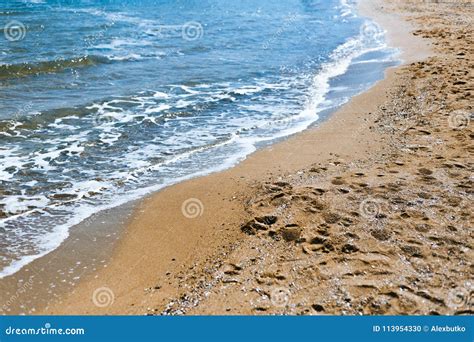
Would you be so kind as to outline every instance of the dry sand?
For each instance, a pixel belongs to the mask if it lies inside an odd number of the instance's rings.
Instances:
[[[387,29],[390,45],[402,48],[405,65],[388,71],[384,80],[365,93],[356,97],[328,120],[316,127],[254,154],[232,169],[172,186],[143,201],[117,247],[107,268],[84,281],[70,294],[41,312],[46,314],[436,314],[472,313],[473,270],[472,207],[472,84],[473,57],[472,24],[473,7],[465,4],[386,1],[362,1],[361,10],[374,18]]]

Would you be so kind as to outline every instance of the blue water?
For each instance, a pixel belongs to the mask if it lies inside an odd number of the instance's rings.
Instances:
[[[304,129],[383,77],[383,69],[396,64],[396,52],[385,45],[383,32],[377,25],[358,15],[353,1],[314,0],[260,1],[152,1],[70,1],[2,1],[0,5],[0,27],[4,27],[0,51],[0,277],[11,274],[32,260],[53,250],[67,237],[70,228],[99,210],[116,206],[186,178],[229,167],[262,145]]]

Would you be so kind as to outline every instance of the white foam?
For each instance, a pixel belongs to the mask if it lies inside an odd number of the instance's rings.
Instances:
[[[236,131],[225,138],[219,137],[218,124],[222,125],[218,116],[210,119],[208,128],[195,125],[186,118],[177,117],[173,120],[177,127],[168,128],[165,121],[163,127],[169,134],[182,128],[191,135],[171,134],[165,137],[158,137],[154,140],[160,144],[143,146],[127,151],[126,156],[129,169],[111,170],[101,175],[100,180],[77,181],[62,192],[77,195],[68,210],[73,210],[74,215],[45,235],[36,239],[37,249],[35,255],[28,255],[14,261],[0,272],[0,278],[14,273],[25,265],[55,249],[68,237],[70,227],[77,224],[99,211],[121,205],[172,184],[194,177],[225,169],[234,165],[256,150],[257,143],[270,141],[296,133],[306,128],[319,118],[318,114],[329,106],[326,97],[330,90],[330,80],[346,72],[354,59],[362,54],[381,47],[372,42],[368,45],[361,35],[348,40],[332,53],[330,62],[322,65],[320,70],[312,79],[312,85],[303,108],[298,111],[289,109],[287,102],[278,107],[277,97],[270,105],[254,104],[247,104],[241,107],[256,112],[251,118],[233,117],[228,120],[229,127],[235,127]],[[178,85],[186,94],[174,95],[155,90],[150,96],[144,92],[130,100],[115,99],[107,102],[94,104],[87,108],[97,110],[97,115],[87,118],[95,123],[94,127],[61,139],[49,141],[57,146],[32,157],[25,158],[17,155],[15,150],[0,151],[6,158],[2,160],[3,173],[7,173],[6,179],[11,179],[11,173],[5,171],[7,165],[20,165],[32,160],[40,167],[51,168],[50,162],[57,159],[62,154],[77,155],[84,151],[83,141],[91,130],[99,131],[99,137],[104,144],[113,145],[121,136],[116,124],[131,122],[136,119],[155,121],[156,114],[174,107],[183,107],[196,104],[194,96],[202,94],[210,94],[205,100],[211,102],[226,99],[235,100],[228,92],[246,95],[255,94],[265,89],[291,89],[295,80],[283,80],[282,83],[260,83],[235,87],[223,82],[219,90],[204,93],[205,86],[201,85],[193,87]],[[225,156],[225,160],[198,171],[192,171],[185,176],[177,174],[157,184],[136,189],[116,187],[117,183],[133,183],[138,185],[146,175],[163,170],[172,170],[173,165],[190,160],[200,161],[200,156],[217,157]],[[24,216],[24,211],[47,206],[52,207],[48,199],[39,197],[26,199],[11,197],[6,209],[19,214],[15,217],[9,217],[2,222],[12,221],[19,216]],[[159,162],[150,162],[149,159],[162,155],[163,147],[169,146],[171,156]],[[119,107],[124,102],[135,104],[143,110],[130,112]],[[96,198],[102,198],[103,204],[88,202]],[[110,116],[114,120],[97,120],[97,116],[102,117]],[[56,128],[65,128],[60,121],[55,121]],[[91,180],[98,175],[90,170]],[[191,137],[195,146],[189,151]],[[268,121],[270,113],[273,120]],[[220,140],[216,143],[218,135]]]
[[[99,136],[101,141],[106,144],[112,145],[115,142],[123,135],[120,133],[101,133]]]
[[[41,4],[47,3],[46,2],[46,0],[21,0],[21,2],[26,3]]]
[[[153,95],[154,98],[164,99],[168,99],[169,97],[169,95],[163,92],[157,91],[155,91]]]
[[[342,0],[341,0],[339,5],[338,8],[340,11],[340,17],[344,19],[344,18],[349,17],[355,17],[356,15],[356,4],[354,1]]]
[[[151,107],[147,108],[144,112],[146,114],[162,112],[162,111],[170,109],[171,107],[170,105],[166,104],[162,103],[164,104],[159,104],[159,105],[155,107]]]
[[[115,50],[121,50],[122,47],[133,47],[137,46],[141,47],[145,46],[149,46],[153,44],[153,42],[136,39],[130,39],[132,38],[125,39],[119,38],[115,38],[109,43],[104,43],[96,45],[92,48],[96,49]],[[139,55],[135,55],[139,58],[141,58],[141,56]]]
[[[190,87],[189,86],[181,85],[180,88],[190,94],[194,94],[193,95],[201,93],[199,92],[201,91],[194,90]]]
[[[144,58],[140,55],[135,53],[129,53],[131,54],[121,55],[119,56],[109,55],[105,56],[110,60],[117,61],[134,61],[143,59]]]
[[[24,196],[18,195],[20,196],[13,196],[13,195],[4,198],[0,203],[3,204],[6,212],[12,214],[16,214],[26,212],[32,210],[29,208],[33,207],[38,208],[42,208],[49,204],[49,200],[44,196],[38,196],[31,198],[27,198]]]
[[[237,88],[232,91],[238,94],[243,95],[251,94],[259,92],[263,90],[263,87],[255,86],[243,86],[245,87]]]
[[[114,13],[93,8],[83,8],[79,9],[75,8],[69,8],[65,6],[62,6],[58,9],[65,11],[76,13],[83,13],[92,15],[102,17],[112,22],[124,22],[139,25],[137,26],[154,25],[155,21],[144,19],[131,16],[126,13]]]

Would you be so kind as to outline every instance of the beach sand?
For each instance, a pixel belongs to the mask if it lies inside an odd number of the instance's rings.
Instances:
[[[372,17],[387,30],[390,45],[402,48],[405,65],[387,71],[385,79],[355,98],[324,122],[284,141],[256,152],[234,168],[178,184],[145,199],[139,206],[114,251],[108,267],[85,278],[72,292],[37,313],[44,314],[439,314],[472,313],[473,270],[472,207],[472,81],[473,59],[472,23],[473,7],[465,4],[386,1],[371,0],[360,3],[362,13]]]

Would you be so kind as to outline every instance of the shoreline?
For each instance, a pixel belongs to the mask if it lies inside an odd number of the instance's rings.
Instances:
[[[270,137],[254,138],[252,143],[245,143],[241,149],[243,153],[230,154],[230,158],[224,160],[218,165],[210,166],[183,176],[137,189],[108,203],[97,204],[95,208],[87,211],[77,208],[77,215],[73,215],[68,221],[55,227],[53,238],[43,239],[50,242],[49,246],[44,245],[41,249],[41,253],[20,258],[5,266],[0,275],[0,279],[13,275],[33,261],[53,252],[58,248],[67,243],[70,232],[78,227],[100,225],[101,217],[103,212],[119,212],[121,207],[126,207],[130,202],[139,201],[146,197],[158,192],[162,189],[187,180],[222,171],[234,166],[253,152],[267,146],[272,145],[302,131],[319,124],[326,119],[352,97],[363,91],[367,84],[373,84],[382,78],[384,70],[391,65],[396,65],[399,61],[396,57],[398,53],[374,37],[376,47],[372,47],[373,43],[363,43],[367,38],[364,32],[367,28],[365,22],[358,37],[352,37],[332,51],[330,56],[339,56],[339,52],[348,52],[350,57],[345,56],[339,57],[332,57],[321,65],[321,70],[315,74],[322,86],[322,91],[315,90],[314,97],[319,98],[319,94],[326,94],[326,99],[315,107],[316,115],[311,116],[302,114],[311,111],[306,106],[296,117],[306,117],[297,124]],[[344,92],[343,96],[335,95],[340,89],[338,83],[342,83],[342,88],[351,88],[344,86],[345,82],[336,81],[340,77],[351,79],[359,75],[350,68],[359,70],[363,74],[367,73],[371,75],[355,87],[352,92]],[[374,59],[356,61],[361,57],[373,51],[381,51],[388,56]],[[362,48],[351,48],[349,42],[355,42],[365,47]],[[371,67],[355,67],[367,62]],[[320,104],[326,102],[332,103],[327,107]],[[95,233],[91,230],[89,233],[92,240]],[[377,65],[376,69],[372,66],[374,61]],[[367,25],[370,31],[372,25]]]
[[[90,237],[86,225],[73,233],[59,249],[36,261],[10,279],[5,298],[15,306],[31,308],[30,314],[393,314],[461,314],[473,311],[452,300],[472,290],[469,269],[472,246],[469,233],[470,214],[468,196],[470,162],[468,157],[473,150],[469,143],[469,118],[465,129],[450,129],[452,111],[473,110],[466,102],[470,93],[464,72],[472,55],[463,43],[472,37],[461,24],[445,20],[441,32],[435,18],[447,12],[455,18],[458,12],[448,4],[434,6],[376,0],[358,2],[361,14],[383,24],[389,45],[402,49],[403,64],[386,70],[384,79],[352,99],[328,118],[313,127],[257,151],[232,168],[169,186],[135,204],[101,213],[94,221],[103,224],[105,229]],[[78,280],[65,269],[59,274],[41,273],[55,260],[61,260],[61,265],[77,262],[75,268],[84,270]],[[69,284],[59,291],[44,286],[55,279]],[[122,226],[127,222],[124,232],[116,231],[116,225]],[[92,266],[86,259],[95,252]],[[44,298],[57,298],[47,306]],[[92,242],[86,246],[82,241],[86,238]]]
[[[169,304],[169,298],[178,298],[183,291],[179,284],[185,273],[196,274],[210,272],[220,264],[218,260],[234,251],[246,238],[238,228],[250,217],[244,201],[254,190],[255,184],[270,179],[276,175],[287,175],[318,162],[330,161],[335,156],[340,159],[351,158],[369,152],[376,155],[384,148],[383,137],[367,130],[369,125],[363,119],[368,111],[374,111],[378,104],[371,101],[375,98],[380,102],[396,73],[398,67],[387,70],[384,79],[365,92],[352,98],[350,102],[321,124],[293,136],[284,141],[255,152],[242,162],[228,170],[176,184],[148,197],[139,204],[131,221],[114,252],[108,268],[96,274],[96,278],[83,281],[69,298],[44,310],[44,314],[138,314],[165,311]],[[396,48],[403,42],[403,61],[409,62],[426,57],[427,53],[420,54],[418,39],[410,35],[407,40],[408,29],[404,34],[392,34],[389,29],[387,37]],[[113,295],[113,304],[104,308],[95,306],[91,300],[96,289],[109,289]],[[183,216],[182,207],[187,200],[196,205],[198,215],[195,219]],[[364,15],[374,17],[374,1],[360,5]],[[402,19],[386,14],[383,21],[390,17],[390,25],[396,25]],[[413,45],[418,47],[417,53],[413,53]],[[134,270],[133,277],[129,277],[130,270]],[[364,138],[357,134],[368,133]],[[293,154],[295,149],[299,151],[298,155]]]
[[[263,107],[258,108],[239,103],[255,92],[269,93],[262,104],[275,98],[272,94],[285,88],[286,80],[299,83],[288,88],[289,93],[294,93],[288,103],[292,106],[293,101],[305,101],[299,94],[300,90],[310,95],[301,108],[296,107],[268,122],[249,120],[245,120],[237,124],[240,128],[233,132],[231,127],[227,137],[218,139],[218,142],[195,149],[193,139],[187,142],[184,153],[165,151],[163,160],[143,169],[125,171],[131,173],[144,171],[148,176],[159,170],[155,177],[141,176],[135,187],[129,180],[109,182],[108,178],[103,180],[105,184],[98,189],[98,193],[92,192],[96,202],[93,206],[87,206],[87,200],[77,198],[72,200],[59,212],[49,219],[43,219],[39,215],[30,222],[26,222],[34,212],[18,214],[13,214],[16,200],[5,206],[11,208],[2,215],[6,217],[4,222],[7,229],[14,226],[36,226],[36,218],[40,226],[45,221],[50,227],[51,231],[40,239],[24,239],[20,237],[15,244],[25,245],[24,249],[28,251],[30,242],[34,253],[22,252],[20,247],[17,252],[6,252],[0,264],[0,279],[15,273],[32,261],[53,251],[62,245],[69,236],[69,232],[86,221],[88,222],[100,212],[112,209],[134,200],[139,200],[168,186],[189,179],[230,168],[251,153],[264,146],[275,143],[307,128],[323,117],[332,113],[355,94],[361,92],[368,86],[383,77],[383,72],[387,67],[396,63],[396,53],[391,49],[385,48],[378,29],[367,22],[360,27],[356,24],[364,19],[352,13],[355,23],[339,45],[338,39],[332,40],[330,54],[317,57],[322,60],[313,76],[310,72],[292,79],[287,77],[294,72],[292,63],[279,58],[275,60],[276,73],[280,80],[275,83],[258,80],[254,86],[240,88],[238,82],[233,86],[224,86],[222,91],[239,96],[230,96],[229,100],[239,106],[252,117],[253,113],[259,112]],[[189,93],[175,95],[185,98],[207,92],[199,90],[194,94],[185,84],[177,90],[171,84],[170,95],[173,91]],[[68,195],[54,195],[60,200],[46,210],[46,213],[59,205],[62,197],[76,196],[72,193]],[[175,101],[159,92],[149,96],[161,98],[156,101]],[[206,105],[198,110],[198,114],[211,108],[205,100]],[[346,26],[346,20],[337,19],[333,22]],[[280,106],[276,103],[271,112],[278,113]],[[227,130],[227,124],[223,123],[217,130]],[[195,167],[178,167],[181,162]],[[308,58],[315,54],[311,52],[306,57],[304,52],[300,57]],[[183,102],[178,102],[175,109],[179,111]],[[354,3],[346,9],[354,11]],[[247,127],[244,121],[248,122],[253,127]],[[227,107],[226,98],[221,103]],[[301,65],[301,61],[295,61],[295,65]],[[202,89],[209,87],[203,82]],[[229,108],[228,114],[236,111]],[[112,151],[111,160],[116,160]],[[176,172],[167,172],[177,167]],[[132,153],[126,157],[134,158]],[[361,80],[358,75],[365,75]],[[263,64],[260,69],[268,67]],[[82,155],[87,158],[88,152]],[[38,186],[35,190],[42,191]],[[156,156],[151,160],[158,160]],[[222,87],[216,83],[217,88]],[[39,204],[38,210],[42,211]]]
[[[37,307],[42,307],[44,303],[48,301],[46,290],[40,285],[53,281],[50,285],[54,287],[54,297],[60,298],[76,286],[78,282],[82,282],[84,277],[88,277],[102,267],[107,267],[113,250],[129,217],[134,210],[134,204],[160,191],[159,189],[144,197],[116,206],[102,210],[76,225],[70,230],[67,238],[56,249],[52,250],[24,265],[16,272],[5,277],[0,280],[2,289],[7,293],[0,299],[9,303],[11,298],[16,299],[18,285],[24,282],[29,286],[35,286],[29,291],[39,293],[34,302],[29,304],[33,307],[33,311],[28,313],[35,312]],[[265,143],[261,146],[271,146],[301,132],[297,132],[288,136],[277,138],[271,143]],[[307,127],[318,126],[331,115],[326,113],[316,121],[312,123]],[[191,179],[223,171],[218,169],[194,176]],[[51,267],[54,260],[58,263],[58,267]],[[7,306],[15,312],[18,308],[13,307]],[[167,188],[173,186],[172,184],[162,187]],[[330,114],[338,110],[330,110]],[[178,182],[185,182],[186,178]],[[59,277],[55,272],[59,271]],[[116,226],[122,227],[118,230]],[[100,229],[90,229],[91,227]],[[18,302],[23,300],[13,300]],[[37,300],[38,296],[41,300]]]

